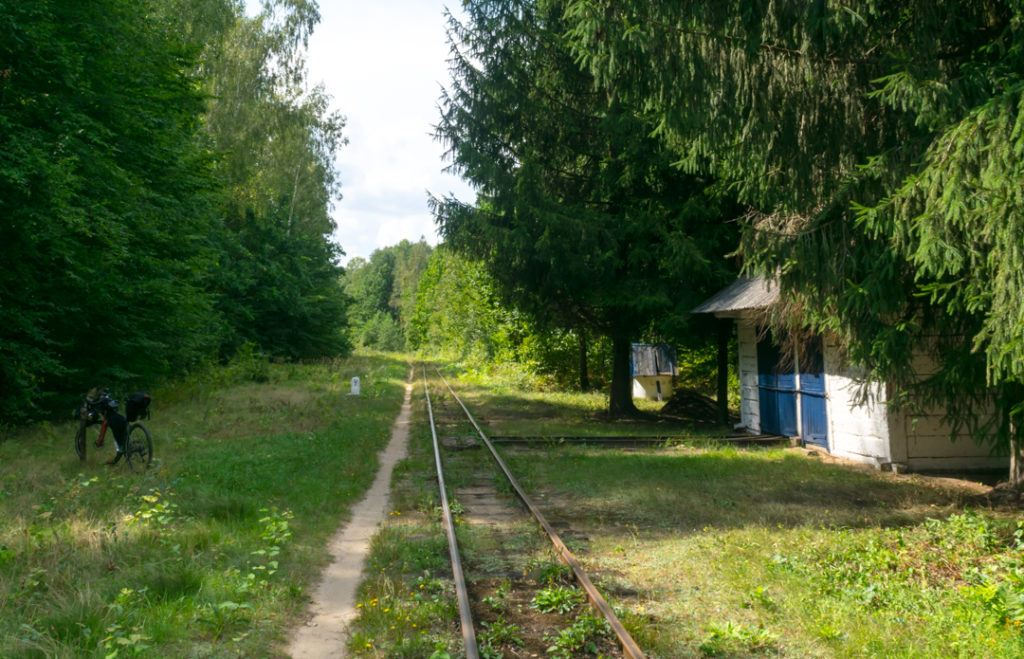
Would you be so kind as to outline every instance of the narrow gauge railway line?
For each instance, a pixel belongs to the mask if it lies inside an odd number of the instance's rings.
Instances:
[[[582,436],[535,435],[531,436],[492,436],[488,438],[492,445],[524,446],[562,444],[568,445],[619,446],[678,446],[688,444],[690,440],[681,439],[677,436],[668,435],[650,436]],[[789,443],[790,439],[781,435],[763,434],[758,435],[739,434],[735,435],[709,435],[699,438],[705,441],[743,446],[752,445],[768,446]]]
[[[593,609],[601,615],[617,638],[624,656],[630,659],[640,659],[645,656],[574,556],[539,509],[522,488],[461,399],[441,373],[435,370],[451,396],[460,406],[465,417],[474,428],[510,487],[548,537],[559,559],[569,568]],[[448,540],[463,637],[468,659],[480,657],[473,620],[469,592],[459,556],[454,522],[448,500],[439,440],[425,367],[423,373],[426,398],[433,442],[433,446],[442,506],[442,514]]]

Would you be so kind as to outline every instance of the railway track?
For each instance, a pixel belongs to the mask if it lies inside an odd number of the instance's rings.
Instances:
[[[488,438],[463,402],[440,372],[435,369],[436,375],[444,384],[449,396],[460,408],[465,420],[473,427],[479,440],[488,451],[501,478],[547,537],[556,556],[566,566],[591,607],[605,621],[615,637],[624,657],[638,659],[644,656],[642,652],[576,558],[533,500],[520,485],[496,449],[494,443]],[[448,541],[463,638],[468,659],[475,659],[481,656],[473,613],[473,598],[465,577],[455,529],[456,525],[448,495],[442,453],[437,430],[438,423],[436,419],[425,366],[423,377],[442,507],[442,516]],[[488,488],[475,491],[471,488],[463,488],[461,496],[468,499],[475,497],[488,498]],[[498,510],[498,514],[507,517],[507,511]]]

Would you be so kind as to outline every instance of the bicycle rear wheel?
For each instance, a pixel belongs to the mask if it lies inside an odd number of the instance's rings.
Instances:
[[[88,439],[87,436],[87,425],[81,425],[74,438],[74,447],[77,454],[81,461],[86,460],[86,447]]]
[[[130,468],[134,471],[141,471],[146,469],[151,465],[153,452],[151,437],[149,431],[140,423],[135,423],[130,426],[128,444],[125,454],[125,458]]]

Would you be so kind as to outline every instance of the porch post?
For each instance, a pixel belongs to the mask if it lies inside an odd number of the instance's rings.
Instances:
[[[717,399],[719,423],[724,425],[728,423],[728,346],[734,322],[730,319],[718,319],[717,384]]]

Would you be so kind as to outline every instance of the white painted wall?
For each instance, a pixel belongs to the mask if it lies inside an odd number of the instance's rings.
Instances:
[[[660,382],[661,388],[661,400],[668,400],[672,394],[672,376],[664,375],[666,376],[638,376],[633,378],[633,398],[645,398],[651,400],[658,400],[658,385]]]
[[[749,431],[756,434],[761,432],[760,421],[757,358],[757,332],[754,321],[742,319],[737,321],[738,357],[738,364],[741,400],[740,409],[741,424]]]
[[[949,439],[949,426],[942,421],[942,414],[939,410],[914,418],[905,413],[890,413],[885,404],[887,397],[886,386],[873,383],[868,401],[860,406],[855,404],[855,380],[862,372],[840,363],[838,347],[834,340],[825,343],[826,385],[830,439],[830,452],[834,455],[878,466],[893,463],[905,464],[912,470],[942,470],[980,468],[999,468],[1008,465],[1008,458],[990,457],[988,447],[979,446],[965,435],[954,442]],[[926,376],[933,370],[925,357],[916,357],[912,366],[918,376]]]
[[[835,339],[831,337],[823,342],[829,451],[833,455],[876,466],[898,463],[907,465],[912,470],[942,470],[978,468],[1002,468],[1008,465],[1008,457],[989,457],[989,447],[976,445],[968,436],[951,443],[948,436],[948,428],[942,421],[939,411],[913,419],[904,413],[890,414],[886,406],[887,394],[885,385],[873,384],[867,402],[857,405],[857,381],[861,371],[842,363],[840,349]],[[742,425],[751,433],[761,433],[757,365],[757,331],[754,319],[737,317],[738,360],[741,400],[740,413]],[[929,374],[929,365],[925,358],[916,358],[913,365],[916,373],[922,376]]]
[[[988,467],[995,468],[1008,466],[1008,457],[990,456],[990,446],[978,446],[969,436],[959,436],[955,442],[950,440],[948,425],[943,422],[940,414],[932,414],[916,417],[902,414],[903,431],[906,437],[907,451],[906,463],[913,469],[945,469],[970,467],[975,468]]]
[[[951,441],[949,425],[943,422],[941,409],[931,409],[920,415],[901,414],[898,421],[905,445],[905,456],[902,461],[907,463],[911,469],[999,468],[1008,467],[1009,457],[990,456],[991,446],[976,444],[969,435],[962,433],[955,441]],[[925,377],[934,373],[937,368],[933,360],[925,355],[917,355],[912,362],[911,367],[917,377]]]
[[[834,339],[824,340],[823,350],[830,454],[862,462],[877,465],[893,461],[890,451],[892,437],[890,419],[885,406],[885,391],[883,386],[872,385],[871,396],[868,403],[857,406],[857,378],[861,373],[856,369],[842,364],[839,346]]]

